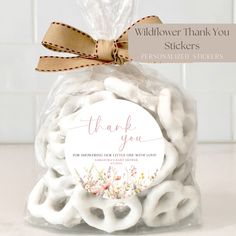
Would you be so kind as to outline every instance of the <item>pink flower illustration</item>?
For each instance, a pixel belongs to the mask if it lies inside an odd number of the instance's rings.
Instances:
[[[121,178],[121,176],[116,176],[115,180],[120,180]]]
[[[106,190],[110,187],[111,183],[108,183],[102,186],[103,191],[104,190]]]

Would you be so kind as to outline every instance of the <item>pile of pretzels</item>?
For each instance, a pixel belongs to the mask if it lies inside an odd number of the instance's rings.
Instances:
[[[42,121],[35,140],[35,153],[40,165],[45,168],[45,175],[37,182],[29,196],[27,207],[29,214],[35,218],[43,219],[50,224],[71,227],[86,224],[92,227],[109,233],[122,230],[126,230],[137,225],[145,225],[149,227],[162,227],[175,225],[194,214],[198,210],[200,203],[200,196],[193,177],[193,160],[197,127],[194,103],[176,87],[164,80],[159,79],[156,75],[146,74],[132,64],[121,66],[108,66],[91,69],[90,73],[80,72],[78,76],[67,77],[54,87],[50,95],[50,103],[44,113]],[[136,103],[148,111],[156,120],[161,128],[165,141],[165,155],[163,164],[152,186],[148,189],[135,196],[125,199],[104,199],[86,192],[80,184],[74,180],[67,167],[64,150],[67,123],[75,112],[87,106],[106,99],[124,99]]]

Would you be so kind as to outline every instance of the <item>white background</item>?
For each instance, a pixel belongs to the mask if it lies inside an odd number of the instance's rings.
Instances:
[[[42,105],[49,90],[51,85],[57,76],[56,74],[37,74],[34,70],[39,54],[49,54],[39,44],[51,21],[55,20],[64,22],[73,25],[78,28],[86,30],[86,25],[80,14],[75,0],[0,0],[0,143],[28,143],[33,141],[34,137],[36,120]],[[151,65],[159,70],[162,74],[178,84],[184,87],[196,98],[198,105],[199,127],[199,141],[236,141],[236,63],[203,63],[201,64],[186,64],[188,65],[174,64]],[[137,18],[153,14],[160,16],[164,23],[236,23],[236,0],[140,0]]]

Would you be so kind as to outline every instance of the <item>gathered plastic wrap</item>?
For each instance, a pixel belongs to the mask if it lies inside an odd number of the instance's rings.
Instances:
[[[196,134],[197,121],[194,101],[183,91],[163,78],[156,72],[135,63],[127,63],[123,65],[108,65],[85,68],[60,76],[51,90],[47,101],[41,114],[40,121],[35,141],[35,155],[40,165],[45,169],[45,173],[36,184],[29,196],[27,206],[27,220],[35,224],[55,227],[60,229],[65,228],[79,232],[88,232],[96,230],[101,230],[109,233],[119,231],[127,233],[147,233],[152,231],[173,230],[187,226],[199,224],[200,200],[200,195],[194,179],[194,169]],[[64,152],[67,129],[66,123],[76,112],[97,102],[110,99],[120,99],[130,101],[142,107],[152,115],[160,127],[165,140],[165,154],[163,164],[152,186],[136,195],[126,199],[107,199],[87,193],[73,177],[68,169]],[[132,23],[132,17],[135,4],[132,0],[102,1],[85,0],[81,2],[93,29],[91,33],[95,38],[110,39],[115,38]]]

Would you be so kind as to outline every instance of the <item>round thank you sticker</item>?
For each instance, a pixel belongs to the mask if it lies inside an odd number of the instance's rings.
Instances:
[[[149,112],[137,104],[125,100],[117,99],[111,99],[98,102],[90,106],[83,108],[73,115],[74,118],[67,132],[65,144],[65,154],[68,167],[71,173],[83,186],[88,192],[105,198],[118,199],[130,197],[141,192],[149,187],[155,179],[162,165],[164,157],[164,139],[159,125]]]

